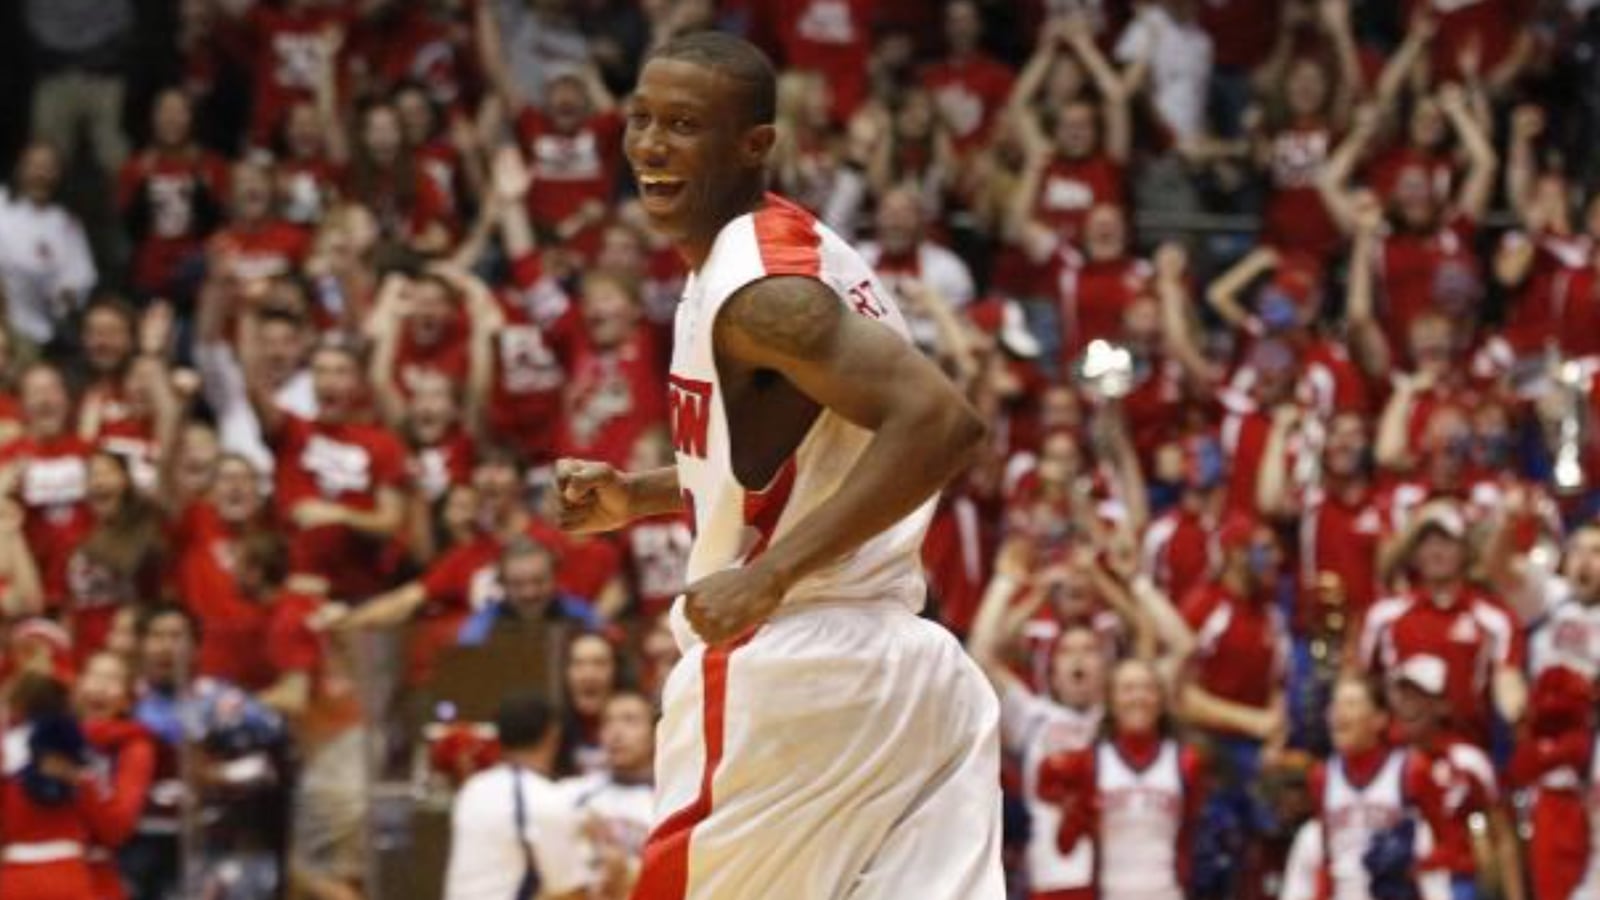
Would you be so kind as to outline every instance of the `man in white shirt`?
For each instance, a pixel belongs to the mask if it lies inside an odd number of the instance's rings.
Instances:
[[[554,711],[542,697],[532,693],[509,696],[501,704],[496,722],[503,753],[501,763],[470,778],[456,795],[452,816],[452,840],[444,894],[445,900],[579,900],[587,896],[589,874],[581,840],[581,820],[568,795],[551,780],[560,738],[560,727]]]
[[[39,347],[56,339],[58,326],[72,310],[82,305],[98,277],[82,224],[54,199],[61,175],[59,155],[49,144],[35,143],[23,150],[12,186],[0,190],[0,284],[7,318],[17,336]]]
[[[653,822],[653,784],[656,708],[650,699],[636,690],[617,691],[607,700],[602,713],[600,739],[606,758],[606,771],[564,781],[561,786],[569,791],[583,821],[584,832],[590,846],[591,896],[597,900],[625,900],[629,896]]]
[[[922,299],[931,292],[929,302],[940,303],[948,310],[962,310],[971,304],[975,296],[974,280],[966,263],[950,249],[927,239],[925,215],[916,192],[903,187],[887,191],[877,207],[875,240],[859,245],[859,252],[887,287],[905,302],[905,314],[915,342],[926,351],[938,345],[937,310],[926,309]]]

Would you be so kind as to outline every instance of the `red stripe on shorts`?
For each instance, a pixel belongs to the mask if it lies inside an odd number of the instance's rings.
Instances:
[[[745,565],[752,562],[764,553],[770,544],[772,537],[791,498],[797,477],[797,467],[795,459],[792,455],[780,469],[768,487],[764,491],[746,493],[743,506],[744,523],[755,529],[759,537],[744,558]]]
[[[753,221],[763,268],[767,276],[796,275],[818,277],[821,271],[820,248],[820,235],[816,228],[816,219],[806,210],[775,194],[768,193],[762,208],[753,213]]]
[[[702,661],[703,733],[705,756],[699,793],[693,802],[662,821],[652,832],[644,849],[640,875],[631,895],[631,900],[682,900],[687,896],[690,845],[693,829],[710,815],[713,806],[712,780],[724,752],[728,668],[731,654],[750,640],[754,631],[732,643],[708,648]]]

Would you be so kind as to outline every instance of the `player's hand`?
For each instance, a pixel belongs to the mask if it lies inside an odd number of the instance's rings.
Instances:
[[[590,461],[563,459],[557,462],[555,467],[559,504],[559,524],[564,530],[577,533],[592,533],[616,530],[625,526],[632,520],[630,494],[625,475],[608,464]]]
[[[688,620],[698,635],[709,644],[713,645],[733,640],[763,622],[780,606],[786,588],[775,573],[758,561],[744,567],[717,572],[690,585],[685,591],[685,609]]]

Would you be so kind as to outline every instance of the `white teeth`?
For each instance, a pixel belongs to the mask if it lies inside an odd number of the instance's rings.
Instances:
[[[681,179],[672,178],[664,176],[650,175],[639,175],[638,180],[642,185],[651,186],[667,186],[681,184]]]

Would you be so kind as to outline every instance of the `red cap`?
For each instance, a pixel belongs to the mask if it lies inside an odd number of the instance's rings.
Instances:
[[[1232,513],[1226,517],[1217,531],[1216,538],[1219,548],[1225,553],[1250,547],[1260,524],[1254,517],[1241,513]]]

